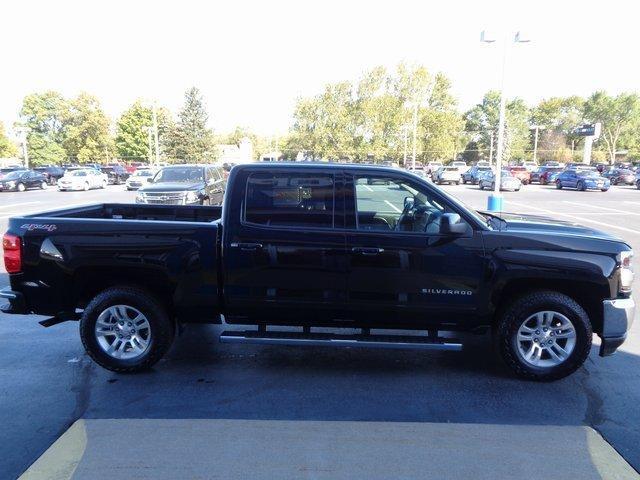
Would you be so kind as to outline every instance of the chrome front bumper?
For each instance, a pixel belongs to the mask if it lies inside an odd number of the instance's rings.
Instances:
[[[599,354],[605,356],[613,354],[621,344],[625,341],[627,334],[633,323],[635,314],[635,303],[632,297],[623,299],[603,300],[603,324],[601,336],[602,341]]]

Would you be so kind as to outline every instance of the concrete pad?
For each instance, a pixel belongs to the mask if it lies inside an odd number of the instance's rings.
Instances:
[[[234,420],[218,419],[95,419],[77,421],[21,478],[27,479],[102,479],[125,478],[148,479],[246,479],[368,479],[413,478],[494,480],[506,478],[639,479],[638,473],[592,428],[580,426],[552,426],[383,422]]]

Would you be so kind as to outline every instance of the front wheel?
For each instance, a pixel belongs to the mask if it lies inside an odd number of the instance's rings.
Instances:
[[[107,186],[107,181],[105,180],[103,180],[100,187],[101,189],[105,189]]]
[[[480,182],[478,183],[479,187],[480,190],[484,190],[484,185]]]
[[[571,298],[561,293],[550,291],[530,292],[515,300],[504,309],[498,320],[497,329],[497,337],[500,353],[505,362],[517,376],[528,379],[542,381],[550,381],[559,379],[569,375],[578,369],[585,361],[590,351],[592,340],[592,328],[588,316],[582,307]]]
[[[88,191],[90,188],[90,186],[88,182],[84,182],[86,183],[84,184],[83,189],[84,191]]]
[[[95,296],[84,311],[80,323],[80,333],[83,344],[89,356],[97,363],[108,370],[125,373],[135,372],[150,368],[167,352],[174,338],[174,327],[161,301],[147,291],[133,287],[112,287]]]
[[[558,189],[562,189],[563,187],[562,188],[562,183],[560,181],[556,181],[556,188]]]
[[[48,185],[49,184],[45,181],[42,181],[40,185],[40,188],[43,190],[47,189]]]
[[[578,182],[577,186],[577,190],[581,191],[585,191],[585,187],[583,183],[582,182]]]

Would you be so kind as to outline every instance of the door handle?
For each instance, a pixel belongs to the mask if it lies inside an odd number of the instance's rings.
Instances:
[[[351,252],[364,255],[376,255],[384,252],[384,249],[375,247],[353,247]]]
[[[235,242],[230,244],[230,247],[235,248],[239,248],[242,250],[257,250],[262,248],[262,244],[258,243],[244,242]]]

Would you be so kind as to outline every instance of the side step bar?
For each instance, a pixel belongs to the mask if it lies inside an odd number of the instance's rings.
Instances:
[[[223,331],[219,338],[221,343],[234,343],[274,345],[321,346],[356,347],[369,348],[430,350],[437,350],[458,351],[462,350],[462,344],[452,339],[445,339],[440,337],[411,335],[374,335],[368,334],[352,335],[304,332],[262,331],[255,331]]]

